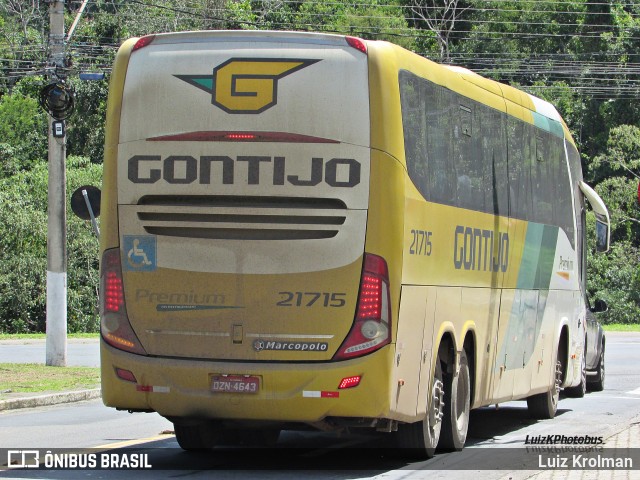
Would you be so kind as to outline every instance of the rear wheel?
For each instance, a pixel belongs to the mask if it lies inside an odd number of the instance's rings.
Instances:
[[[174,429],[177,441],[182,449],[190,451],[198,451],[211,449],[217,444],[220,436],[220,432],[216,423],[208,420],[194,420],[186,422],[174,422]]]
[[[559,359],[556,362],[554,378],[554,384],[548,392],[531,396],[527,398],[528,411],[530,416],[535,419],[550,419],[554,417],[557,411],[562,380],[562,364]]]
[[[430,395],[427,414],[423,420],[415,423],[400,425],[397,434],[397,445],[405,456],[424,459],[433,457],[437,445],[439,440],[442,424],[444,401],[444,388],[442,372],[439,358],[436,362],[434,376],[431,386]]]
[[[444,412],[440,439],[438,447],[448,450],[461,450],[465,444],[468,429],[470,412],[470,399],[471,395],[470,376],[466,351],[461,352],[458,372],[444,375]]]

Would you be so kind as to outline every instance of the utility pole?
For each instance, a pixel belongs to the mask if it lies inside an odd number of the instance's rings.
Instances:
[[[66,141],[64,121],[57,121],[50,115],[49,122],[48,147],[49,174],[48,183],[48,222],[47,245],[47,288],[46,311],[46,366],[66,366],[67,358],[67,261],[66,238]],[[64,1],[56,0],[49,0],[50,27],[49,42],[49,67],[53,69],[53,75],[49,75],[51,81],[59,81],[58,72],[64,72],[65,62]]]

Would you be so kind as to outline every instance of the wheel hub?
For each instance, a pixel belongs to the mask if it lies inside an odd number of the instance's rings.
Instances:
[[[436,379],[433,386],[432,393],[432,408],[430,409],[430,413],[429,418],[431,426],[435,425],[442,420],[444,413],[444,384],[440,379]]]

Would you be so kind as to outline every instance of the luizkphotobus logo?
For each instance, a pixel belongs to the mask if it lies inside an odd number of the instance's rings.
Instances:
[[[258,114],[272,107],[277,104],[278,81],[282,78],[320,61],[316,59],[280,59],[232,58],[213,69],[212,75],[174,75],[178,78],[212,95],[212,103],[228,113],[237,114]]]

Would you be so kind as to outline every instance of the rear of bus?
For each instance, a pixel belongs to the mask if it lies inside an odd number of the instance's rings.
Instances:
[[[144,37],[125,42],[118,55],[111,80],[104,171],[101,251],[102,383],[105,405],[133,411],[156,411],[181,426],[208,419],[248,422],[272,421],[312,423],[386,417],[390,409],[389,379],[392,360],[392,302],[397,303],[397,290],[390,291],[388,252],[376,241],[366,239],[393,233],[367,230],[370,186],[382,173],[372,163],[370,144],[369,78],[366,46],[356,39],[328,35],[251,32],[192,32]]]

